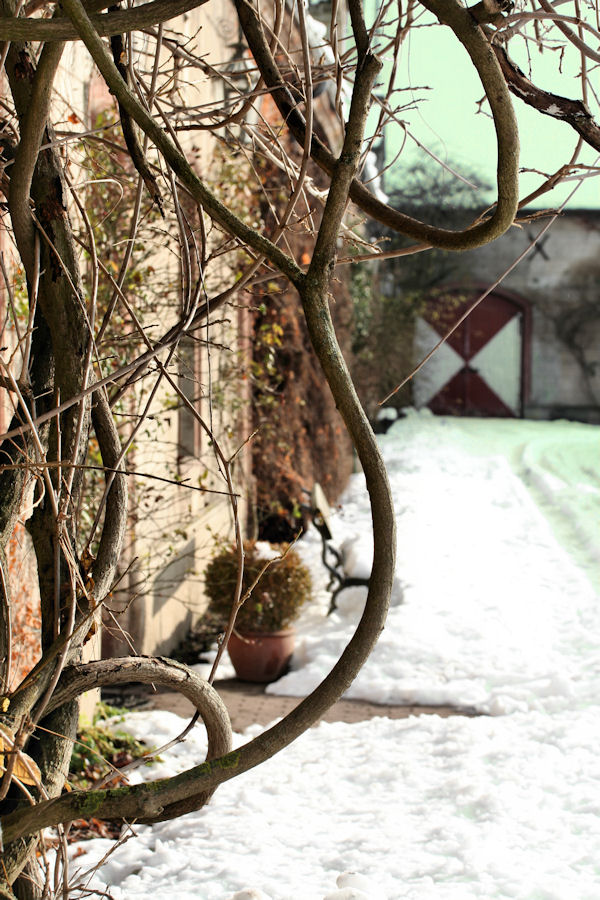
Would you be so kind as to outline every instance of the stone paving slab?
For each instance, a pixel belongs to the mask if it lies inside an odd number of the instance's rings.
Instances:
[[[251,724],[266,725],[284,716],[300,702],[300,698],[265,694],[264,685],[241,682],[235,678],[215,682],[215,686],[228,709],[234,731],[241,732]],[[322,721],[354,723],[380,716],[396,719],[417,715],[435,714],[444,717],[455,715],[475,716],[474,710],[445,706],[387,705],[355,700],[340,700],[330,708],[323,717]],[[146,696],[146,705],[154,709],[163,709],[190,719],[194,711],[193,706],[183,695],[168,691],[158,691]]]

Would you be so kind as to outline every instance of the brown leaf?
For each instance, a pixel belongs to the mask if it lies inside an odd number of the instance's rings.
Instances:
[[[20,751],[14,765],[12,773],[12,777],[25,784],[30,785],[37,785],[41,780],[41,773],[38,766],[32,758],[22,751]],[[0,725],[0,775],[6,771],[5,758],[5,752],[8,753],[13,750],[14,744],[14,735],[10,730]]]

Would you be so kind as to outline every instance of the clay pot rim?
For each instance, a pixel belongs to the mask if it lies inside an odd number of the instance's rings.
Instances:
[[[295,634],[295,630],[293,626],[284,629],[274,630],[253,631],[246,629],[234,629],[231,636],[240,635],[246,637],[252,637],[285,636]]]

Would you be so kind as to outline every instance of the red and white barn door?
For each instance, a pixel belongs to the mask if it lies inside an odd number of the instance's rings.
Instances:
[[[494,291],[485,299],[452,334],[413,379],[413,396],[416,407],[428,406],[435,414],[501,417],[519,417],[522,413],[523,385],[523,309],[518,303]],[[420,361],[461,317],[476,298],[477,294],[453,291],[431,300],[422,315],[416,320],[415,337],[416,360]]]

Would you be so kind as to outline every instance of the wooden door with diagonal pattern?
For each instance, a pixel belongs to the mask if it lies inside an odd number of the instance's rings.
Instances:
[[[413,390],[415,405],[419,407],[428,406],[435,414],[492,417],[517,417],[522,414],[523,374],[523,309],[516,302],[501,294],[493,292],[465,319],[414,378]],[[476,293],[450,291],[430,301],[415,325],[415,349],[418,361],[456,324],[476,298]]]

